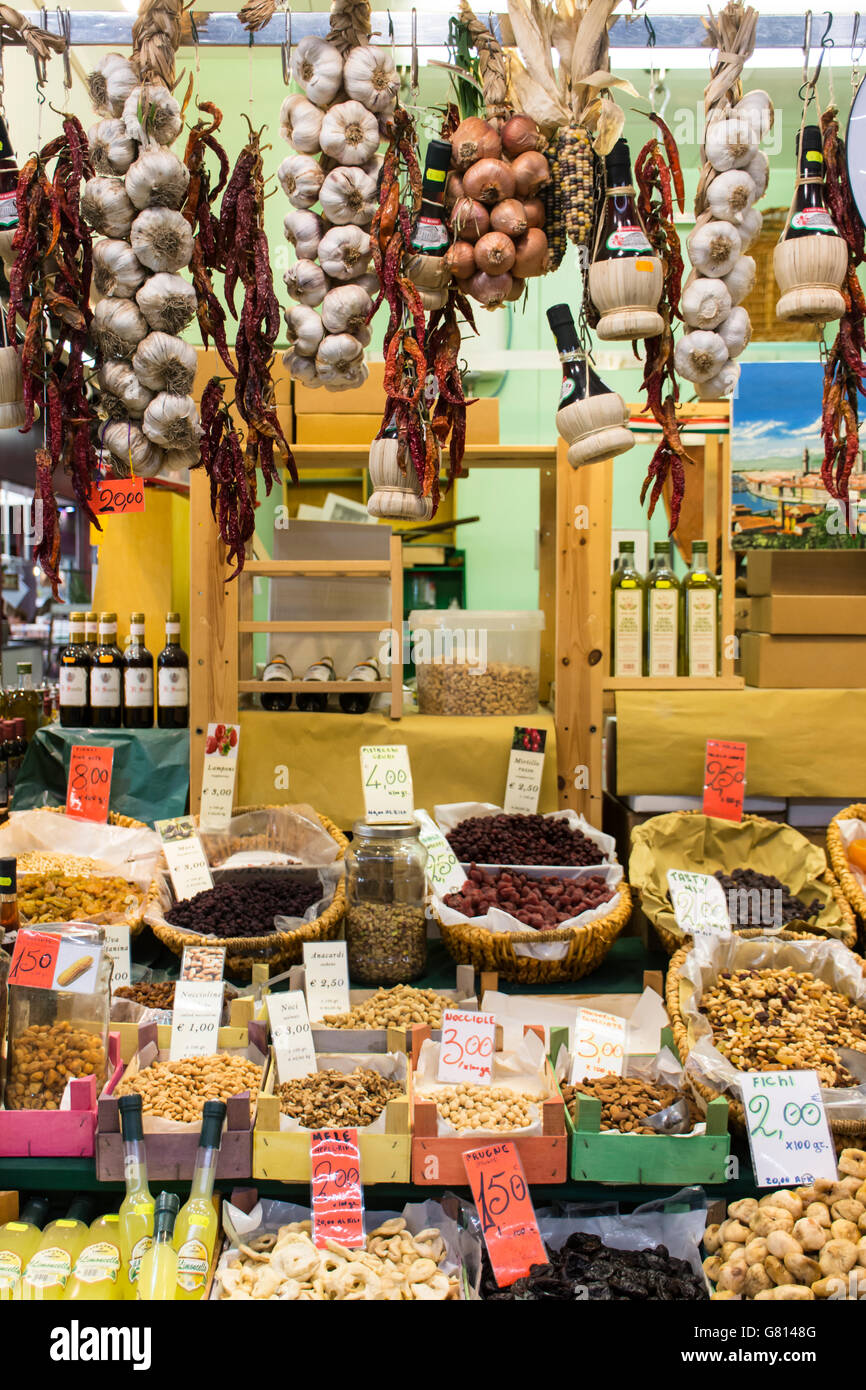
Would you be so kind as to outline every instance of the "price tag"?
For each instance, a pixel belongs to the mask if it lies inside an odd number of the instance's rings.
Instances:
[[[468,1151],[463,1154],[464,1165],[481,1224],[482,1231],[498,1287],[507,1287],[528,1273],[532,1264],[547,1264],[548,1257],[542,1242],[519,1155],[513,1142],[506,1142]]]
[[[213,887],[213,880],[205,853],[197,834],[194,820],[190,817],[181,817],[154,822],[155,828],[161,839],[163,851],[171,877],[175,895],[178,901],[184,900]]]
[[[219,1025],[223,1003],[223,981],[180,980],[176,984],[173,1009],[169,1061],[176,1061],[213,1055],[217,1051]]]
[[[203,945],[201,946],[186,946],[183,951],[181,966],[179,977],[182,980],[223,980],[226,960],[226,947]]]
[[[506,813],[536,814],[542,781],[546,738],[546,730],[515,726],[510,754],[503,808]]]
[[[611,1074],[622,1075],[625,1053],[627,1022],[621,1017],[592,1009],[580,1008],[576,1011],[571,1084]]]
[[[143,480],[133,477],[128,479],[102,479],[93,485],[89,494],[89,500],[92,511],[97,514],[113,513],[118,514],[133,512],[143,513],[145,509],[145,492]]]
[[[240,731],[239,725],[208,724],[203,771],[200,813],[200,827],[210,830],[226,829],[231,819],[233,805]]]
[[[114,751],[112,747],[75,745],[71,750],[66,801],[66,814],[72,817],[105,823],[108,817],[112,770]]]
[[[722,936],[730,935],[732,928],[727,904],[722,886],[714,876],[678,870],[669,870],[667,874],[668,887],[676,921],[685,934],[693,936],[701,935]]]
[[[317,1063],[305,998],[302,990],[289,990],[267,995],[267,1007],[279,1083],[307,1076],[317,1071]]]
[[[703,814],[718,817],[738,822],[742,820],[746,777],[746,743],[712,740],[707,740],[706,750],[703,797]]]
[[[360,1178],[360,1154],[357,1129],[341,1130],[316,1130],[311,1133],[311,1175],[312,1239],[317,1248],[324,1248],[330,1238],[347,1247],[363,1246],[364,1242],[364,1218],[363,1191]]]
[[[402,745],[382,745],[378,746],[362,746],[360,750],[362,783],[365,806],[365,818],[370,823],[406,823],[414,818],[414,807],[412,778],[407,747]]]
[[[437,1080],[444,1082],[463,1082],[484,1083],[492,1080],[492,1058],[495,1048],[496,1015],[484,1013],[444,1009],[442,1016],[442,1042],[440,1048]]]
[[[121,923],[112,923],[103,925],[105,936],[104,950],[112,962],[111,990],[113,994],[118,988],[131,985],[130,933],[128,925]]]
[[[57,934],[20,929],[17,935],[8,978],[10,984],[69,992],[94,993],[104,946],[83,943],[73,938],[64,938]]]
[[[756,1185],[760,1187],[783,1187],[809,1185],[819,1178],[837,1179],[836,1152],[829,1130],[817,1073],[812,1070],[741,1073],[740,1079]]]
[[[461,890],[466,880],[465,874],[443,833],[424,809],[415,812],[415,818],[420,827],[419,839],[427,851],[426,877],[431,889],[441,896]]]
[[[305,989],[309,1018],[320,1022],[327,1015],[348,1012],[350,1008],[349,979],[346,941],[303,943],[303,958],[305,969]]]

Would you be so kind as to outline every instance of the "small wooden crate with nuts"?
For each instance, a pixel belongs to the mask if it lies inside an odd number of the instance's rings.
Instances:
[[[229,1023],[219,1028],[216,1047],[221,1052],[245,1047],[248,1037],[248,1024],[256,1018],[261,1018],[263,1012],[251,996],[240,996],[232,999],[229,1004]],[[111,1028],[118,1033],[120,1041],[120,1054],[124,1063],[130,1063],[139,1048],[139,1032],[141,1025],[136,1022],[111,1022]],[[168,1052],[171,1040],[171,1022],[157,1022],[157,1043],[160,1052]],[[169,1016],[171,1011],[165,1011]]]

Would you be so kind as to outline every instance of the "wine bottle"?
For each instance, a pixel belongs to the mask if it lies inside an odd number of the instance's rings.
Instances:
[[[180,645],[180,613],[170,612],[166,614],[165,631],[166,644],[157,659],[158,673],[158,710],[157,723],[160,728],[186,728],[189,724],[189,658]]]
[[[8,766],[9,792],[10,796],[14,795],[14,790],[20,770],[26,755],[28,745],[25,720],[19,717],[11,721],[11,749]]]
[[[369,709],[373,696],[359,691],[341,693],[338,697],[340,708],[345,712],[356,714],[363,714]],[[377,663],[372,659],[354,665],[346,678],[348,681],[360,683],[378,681],[382,678]]]
[[[10,932],[18,929],[20,925],[20,919],[17,894],[17,859],[13,857],[2,857],[0,861],[0,932]]]
[[[631,173],[631,162],[627,140],[621,137],[605,159],[605,177],[606,187],[604,211],[598,249],[595,256],[596,261],[652,255],[652,249],[646,235],[635,204]]]
[[[91,661],[86,645],[85,613],[73,611],[70,615],[69,643],[59,654],[59,687],[60,727],[83,727],[89,724],[89,692]]]
[[[795,147],[798,165],[798,176],[791,216],[782,240],[793,240],[815,235],[827,235],[838,236],[839,232],[826,206],[824,193],[825,171],[822,134],[818,125],[807,125],[797,132]]]
[[[446,255],[451,239],[444,207],[446,185],[452,157],[451,143],[433,138],[429,143],[426,155],[422,186],[422,198],[420,212],[411,233],[410,246],[414,252],[427,256],[440,257]]]
[[[565,303],[555,305],[547,310],[548,323],[554,336],[562,367],[563,375],[559,404],[559,409],[573,402],[591,396],[604,394],[609,390],[599,378],[587,360],[586,353],[581,347],[570,307]]]
[[[324,656],[321,660],[310,665],[304,673],[302,680],[307,681],[331,682],[336,679],[333,661],[329,656]],[[327,709],[328,695],[326,691],[321,694],[317,693],[298,693],[297,698],[298,710],[322,712]]]
[[[124,726],[128,728],[153,728],[154,714],[153,656],[145,645],[145,613],[137,612],[130,615],[130,642],[124,654]]]
[[[99,618],[98,644],[93,657],[90,675],[91,726],[98,728],[121,728],[123,720],[123,691],[122,687],[123,655],[117,644],[117,614],[112,612],[102,612]]]
[[[270,711],[285,711],[290,709],[292,704],[292,693],[280,691],[280,682],[288,682],[294,679],[292,669],[284,656],[278,654],[273,656],[266,666],[262,675],[262,680],[274,683],[274,693],[262,693],[261,702],[263,708]]]
[[[85,613],[85,643],[89,656],[92,658],[98,644],[98,614],[93,611]]]

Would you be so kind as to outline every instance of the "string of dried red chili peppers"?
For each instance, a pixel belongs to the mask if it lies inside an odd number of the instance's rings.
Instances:
[[[830,107],[821,117],[825,166],[825,192],[833,220],[848,249],[848,265],[842,291],[846,307],[825,363],[821,430],[824,446],[821,477],[829,495],[842,503],[848,524],[850,507],[848,484],[851,472],[860,458],[858,394],[865,394],[866,365],[866,303],[856,270],[864,262],[864,229],[852,197],[848,176],[844,142],[839,133],[836,108]]]
[[[43,410],[45,447],[36,454],[36,498],[42,502],[42,537],[35,552],[56,598],[59,592],[59,515],[52,479],[54,469],[61,465],[70,477],[76,498],[86,515],[99,526],[88,499],[98,458],[92,435],[96,416],[85,395],[84,352],[93,350],[89,343],[91,259],[91,235],[79,214],[80,183],[93,175],[86,135],[76,117],[68,115],[63,118],[63,132],[25,163],[19,174],[17,189],[18,226],[13,241],[15,260],[11,271],[7,321],[9,341],[17,344],[18,319],[26,326],[20,347],[25,411],[24,434],[33,427],[37,405]],[[49,178],[48,165],[55,160],[53,176]]]
[[[250,475],[240,437],[224,399],[224,387],[219,378],[215,377],[208,382],[202,395],[200,415],[202,429],[201,446],[201,461],[209,477],[211,507],[220,535],[228,550],[228,561],[237,565],[229,579],[237,578],[244,566],[246,544],[251,540],[255,529],[256,490],[254,472]]]
[[[654,137],[645,144],[635,162],[635,178],[638,191],[638,209],[654,252],[662,261],[664,273],[663,287],[658,309],[664,324],[663,333],[646,339],[643,386],[647,393],[647,407],[661,428],[662,438],[651,459],[640,495],[642,504],[651,485],[648,515],[652,515],[668,477],[671,482],[670,534],[677,529],[685,486],[685,465],[692,462],[682,443],[676,418],[679,389],[673,366],[674,349],[673,322],[680,318],[679,305],[683,266],[679,238],[673,223],[673,194],[681,213],[684,209],[684,187],[677,147],[672,134],[660,117],[654,114],[650,117],[659,128],[662,140]]]
[[[190,176],[186,199],[182,211],[192,230],[194,239],[190,268],[197,297],[197,316],[205,349],[212,338],[222,360],[231,374],[237,374],[229,349],[225,329],[227,315],[214,290],[212,275],[223,270],[220,249],[220,223],[213,210],[214,205],[228,181],[230,169],[228,157],[215,135],[223,119],[221,111],[210,102],[198,102],[198,109],[210,114],[211,122],[200,119],[190,131],[184,157]],[[213,184],[205,160],[207,150],[215,155],[218,167],[217,181]]]

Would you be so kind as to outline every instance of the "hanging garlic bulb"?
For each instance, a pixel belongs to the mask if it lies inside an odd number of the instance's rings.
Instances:
[[[297,154],[288,157],[278,166],[277,175],[278,181],[293,207],[300,209],[309,209],[317,200],[325,175],[318,162],[308,155]]]
[[[137,216],[131,227],[130,236],[132,247],[142,264],[152,271],[167,271],[174,272],[188,265],[192,257],[193,239],[189,224],[180,212],[165,208],[147,208]]]
[[[126,100],[139,83],[138,74],[134,66],[120,54],[110,53],[102,58],[94,71],[89,74],[87,81],[90,98],[95,109],[110,116],[121,117]]]
[[[142,385],[128,362],[113,360],[105,363],[98,374],[100,389],[100,406],[109,419],[123,419],[129,417],[141,417],[153,397],[153,392]]]
[[[180,338],[156,330],[148,334],[139,345],[132,360],[132,366],[140,382],[154,392],[168,391],[180,395],[188,395],[192,389],[197,367],[197,355],[194,347]]]
[[[166,450],[162,456],[162,466],[165,471],[176,473],[196,467],[201,461],[201,453],[200,444],[188,450]]]
[[[681,298],[681,310],[684,321],[694,328],[713,329],[727,317],[731,310],[731,297],[727,287],[722,280],[715,278],[707,278],[693,275],[685,285]]]
[[[369,325],[362,325],[354,330],[354,335],[364,348],[370,345],[372,338],[372,332]]]
[[[185,198],[190,178],[188,167],[171,151],[160,147],[144,151],[127,171],[125,179],[126,192],[134,206],[140,210],[151,207],[180,208]]]
[[[360,361],[345,373],[335,373],[326,367],[324,375],[319,368],[319,377],[323,384],[329,392],[338,391],[355,390],[362,386],[369,376],[369,369],[366,362]]]
[[[708,380],[696,383],[697,394],[701,400],[717,400],[732,393],[737,385],[740,374],[740,364],[732,361],[727,361],[717,374]]]
[[[129,299],[104,298],[99,301],[94,310],[92,328],[94,336],[104,356],[110,358],[131,357],[138,345],[148,332],[148,325],[135,304]]]
[[[736,105],[733,110],[733,116],[739,119],[746,119],[751,125],[758,140],[763,139],[772,129],[774,122],[774,106],[767,92],[759,89],[755,89],[747,93]]]
[[[755,184],[756,192],[756,199],[760,198],[766,193],[769,179],[769,162],[766,154],[761,150],[756,150],[750,161],[745,167],[745,171]]]
[[[313,307],[321,304],[329,288],[327,277],[320,266],[309,260],[300,259],[284,273],[284,281],[291,297],[303,305]]]
[[[325,178],[320,190],[319,198],[324,214],[333,225],[355,224],[364,227],[369,227],[377,205],[375,181],[359,168],[350,166],[334,169]]]
[[[706,159],[719,172],[747,166],[755,153],[759,139],[750,120],[731,116],[724,116],[710,122],[705,132],[704,143]]]
[[[724,277],[724,282],[730,294],[732,305],[737,306],[751,293],[754,288],[756,277],[756,263],[753,257],[746,255],[741,255],[734,266]]]
[[[743,214],[737,227],[740,233],[743,252],[747,251],[762,230],[763,216],[759,209],[753,207],[746,210]]]
[[[347,101],[331,107],[325,114],[320,131],[319,140],[321,151],[342,165],[362,165],[376,153],[381,139],[378,121],[375,116],[357,101]]]
[[[91,127],[88,133],[88,140],[93,167],[96,173],[106,175],[123,175],[135,159],[137,151],[136,143],[128,137],[124,123],[121,119],[105,119]]]
[[[294,248],[299,259],[314,260],[317,254],[319,243],[324,232],[322,220],[317,214],[302,210],[293,210],[284,217],[284,232],[286,239]]]
[[[372,253],[370,235],[353,225],[332,227],[322,239],[319,245],[319,262],[326,275],[335,280],[342,281],[351,280],[367,271]]]
[[[343,70],[343,84],[348,96],[361,103],[370,111],[380,113],[389,110],[395,103],[399,90],[399,75],[390,54],[387,49],[370,45],[361,45],[350,50],[345,60]]]
[[[352,372],[363,356],[363,349],[359,341],[349,333],[326,334],[316,354],[316,368],[319,375],[326,385],[335,379]]]
[[[286,352],[283,357],[283,362],[293,379],[312,389],[320,387],[324,384],[319,378],[314,358],[303,355],[296,350]]]
[[[323,321],[313,308],[301,304],[297,304],[285,311],[288,344],[297,354],[309,357],[315,356],[324,335]]]
[[[728,358],[728,351],[722,339],[714,332],[696,330],[682,336],[676,344],[675,353],[675,369],[678,374],[693,382],[707,381],[718,373]]]
[[[100,295],[131,299],[145,279],[146,273],[127,240],[102,238],[94,242],[92,255],[93,273],[93,284]]]
[[[744,213],[751,207],[757,196],[757,190],[754,182],[746,170],[734,169],[718,175],[709,185],[707,191],[707,203],[710,211],[716,219],[739,223]]]
[[[123,108],[123,119],[129,136],[147,149],[157,145],[170,145],[180,133],[183,124],[180,106],[176,100],[164,86],[155,84],[144,84],[135,88],[128,97]]]
[[[300,93],[293,93],[286,97],[280,110],[280,129],[282,137],[299,152],[313,155],[319,152],[319,134],[324,112]]]
[[[354,283],[350,283],[337,286],[328,292],[322,304],[322,322],[329,333],[336,334],[348,333],[357,337],[360,330],[365,328],[372,309],[372,301],[367,291]]]
[[[192,396],[164,392],[157,395],[150,403],[145,411],[142,428],[148,438],[163,449],[189,451],[197,446],[202,433],[198,412]]]
[[[379,296],[381,289],[381,284],[378,276],[375,271],[368,271],[362,275],[353,279],[352,283],[362,288],[374,299]]]
[[[136,295],[136,301],[150,328],[177,335],[196,317],[197,297],[194,287],[180,276],[166,273],[158,273],[148,278]]]
[[[122,179],[114,177],[97,176],[88,180],[82,192],[80,205],[83,217],[93,230],[101,235],[113,238],[127,239],[135,216],[135,210],[126,193]]]
[[[326,107],[334,98],[342,85],[343,73],[343,58],[336,46],[314,36],[306,36],[300,40],[295,50],[292,62],[292,75],[311,102],[320,107]]]
[[[742,306],[733,308],[728,316],[717,329],[718,335],[724,341],[731,359],[739,356],[745,349],[751,338],[751,322],[747,311]]]
[[[731,270],[741,254],[742,239],[733,223],[723,220],[710,219],[705,216],[699,219],[687,242],[689,256],[693,266],[703,275],[721,278]]]
[[[120,463],[128,465],[133,473],[143,477],[152,477],[158,472],[162,464],[162,451],[147,438],[139,426],[131,422],[116,421],[108,424],[103,428],[100,435],[102,443]]]

